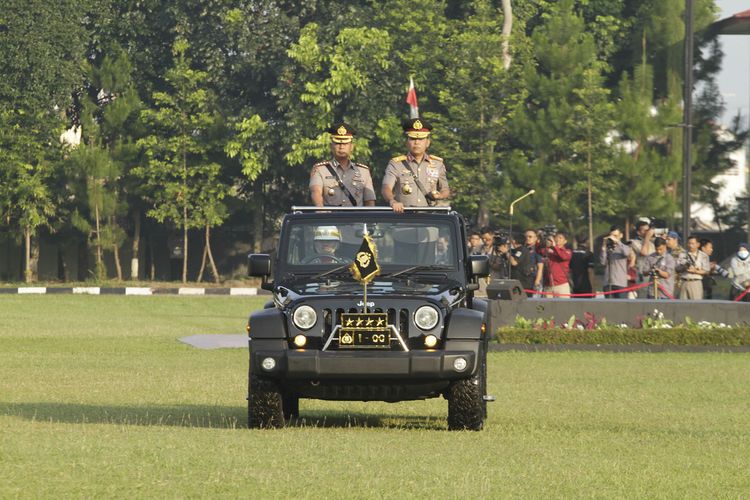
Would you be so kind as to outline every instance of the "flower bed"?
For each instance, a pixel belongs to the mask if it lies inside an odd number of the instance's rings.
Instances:
[[[611,324],[605,319],[586,312],[580,319],[573,316],[563,321],[542,318],[531,320],[518,316],[514,325],[499,328],[494,337],[499,343],[514,344],[606,344],[615,345],[638,344],[661,345],[739,346],[750,346],[750,325],[728,325],[703,321],[695,322],[686,317],[685,323],[675,324],[670,320],[665,319],[661,312],[655,310],[651,313],[634,318],[633,324]]]

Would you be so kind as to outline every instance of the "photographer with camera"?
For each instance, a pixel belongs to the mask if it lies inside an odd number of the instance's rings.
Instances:
[[[603,238],[600,259],[601,264],[605,266],[604,281],[604,291],[607,292],[621,290],[627,287],[628,277],[628,267],[635,265],[635,256],[631,248],[622,242],[623,232],[618,226],[612,226],[608,235]],[[614,293],[605,295],[608,298],[627,298],[625,293]]]
[[[655,252],[654,245],[652,241],[655,235],[654,231],[651,227],[651,222],[649,218],[643,217],[638,220],[636,224],[636,232],[635,237],[631,240],[630,245],[635,254],[636,260],[635,268],[636,272],[636,283],[643,283],[649,281],[649,277],[650,269],[647,263],[647,258]],[[630,292],[632,298],[641,297],[645,297],[645,289],[641,289],[636,291]]]
[[[647,273],[652,283],[656,283],[661,286],[664,290],[659,289],[658,298],[666,298],[673,297],[675,277],[675,268],[676,264],[675,260],[667,250],[666,240],[658,236],[654,241],[654,245],[656,249],[653,253],[644,259],[644,267],[648,269]],[[656,296],[654,292],[654,286],[649,286],[647,290],[647,298],[653,298]]]
[[[567,236],[563,231],[558,231],[554,236],[547,235],[546,242],[547,244],[544,250],[548,265],[545,280],[545,290],[553,293],[553,297],[568,298],[571,292],[568,278],[570,261],[572,257],[572,251],[567,246]]]
[[[510,279],[511,275],[511,268],[517,264],[510,251],[510,240],[503,234],[495,234],[493,237],[493,244],[491,252],[489,255],[489,264],[491,271],[490,279]]]
[[[702,300],[703,296],[703,277],[709,274],[710,270],[710,266],[708,256],[699,249],[699,241],[696,235],[691,235],[687,240],[687,251],[680,255],[677,261],[677,270],[680,274],[681,288],[680,286],[679,297],[682,300]]]

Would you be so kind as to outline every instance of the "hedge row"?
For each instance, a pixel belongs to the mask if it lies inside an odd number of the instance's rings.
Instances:
[[[495,339],[501,344],[593,344],[626,345],[630,344],[708,346],[750,346],[750,327],[726,328],[704,328],[706,329],[680,327],[653,329],[641,329],[607,328],[591,330],[565,329],[523,329],[511,327],[501,327],[497,332]]]

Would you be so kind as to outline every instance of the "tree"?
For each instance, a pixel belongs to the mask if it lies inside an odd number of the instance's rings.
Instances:
[[[98,66],[88,65],[88,91],[82,98],[82,109],[79,117],[82,129],[82,144],[70,154],[70,162],[73,168],[72,177],[78,180],[76,200],[80,203],[73,211],[72,223],[79,229],[89,236],[95,249],[97,279],[106,279],[108,274],[103,258],[103,249],[113,252],[117,278],[121,281],[123,276],[119,250],[126,236],[118,221],[127,212],[125,185],[126,172],[133,164],[138,150],[133,137],[133,124],[140,110],[140,102],[131,77],[131,67],[126,53],[118,48],[112,48],[112,55],[106,55]],[[137,259],[137,246],[133,257]]]
[[[155,92],[152,97],[157,107],[142,111],[142,118],[150,125],[152,133],[138,142],[146,150],[147,165],[134,168],[134,174],[144,180],[152,206],[147,215],[161,222],[170,221],[182,229],[183,264],[182,269],[182,281],[187,283],[188,245],[188,232],[190,228],[201,227],[209,228],[221,221],[221,210],[216,206],[228,190],[219,182],[220,165],[209,160],[209,154],[218,147],[211,134],[218,120],[212,109],[212,95],[203,85],[207,77],[205,72],[192,69],[190,60],[187,55],[189,44],[186,39],[178,38],[173,47],[174,65],[165,75],[170,92]]]
[[[499,166],[508,150],[509,123],[527,96],[522,76],[525,62],[528,58],[523,49],[525,43],[520,28],[514,40],[514,47],[518,55],[515,66],[506,66],[506,48],[504,44],[508,39],[497,20],[499,12],[493,7],[492,2],[476,1],[471,4],[472,12],[466,19],[452,21],[442,63],[446,69],[444,78],[436,84],[440,103],[446,110],[436,121],[440,126],[436,135],[441,138],[444,148],[453,158],[450,181],[454,195],[451,204],[463,210],[476,213],[477,226],[489,225],[490,213],[502,211],[512,200],[504,196]]]
[[[0,81],[0,163],[5,223],[22,231],[25,248],[25,281],[33,281],[39,250],[35,236],[39,228],[49,224],[62,193],[50,185],[60,161],[59,136],[63,129],[65,111],[70,106],[72,92],[81,76],[79,62],[82,58],[85,35],[82,20],[87,5],[67,0],[51,3],[38,0],[26,1],[13,0],[5,3],[0,15],[0,73],[3,77]]]

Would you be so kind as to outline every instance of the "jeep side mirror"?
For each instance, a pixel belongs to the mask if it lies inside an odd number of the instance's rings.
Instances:
[[[271,259],[270,255],[264,254],[248,254],[248,276],[266,278],[271,275],[272,270]]]
[[[485,277],[490,274],[489,261],[488,256],[484,255],[470,255],[469,258],[469,270],[471,278],[478,277]]]

